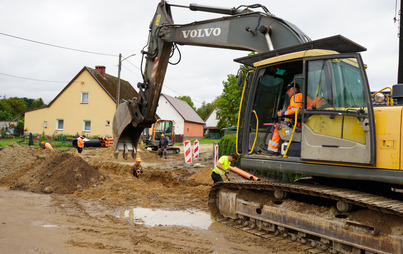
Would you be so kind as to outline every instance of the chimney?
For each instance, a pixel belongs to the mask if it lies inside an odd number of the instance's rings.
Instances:
[[[99,73],[102,77],[104,79],[106,79],[105,73],[106,67],[104,66],[95,66],[95,68]]]

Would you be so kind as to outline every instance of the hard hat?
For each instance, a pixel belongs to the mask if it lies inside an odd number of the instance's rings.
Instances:
[[[295,86],[297,89],[301,89],[300,88],[298,83],[292,84],[294,83],[291,83],[286,86],[286,90],[287,90]]]
[[[162,134],[161,133],[161,137],[164,137],[166,135]]]
[[[135,160],[137,163],[137,161],[141,162],[141,159],[140,158],[136,158]]]
[[[46,143],[43,141],[42,140],[41,145],[44,145]]]

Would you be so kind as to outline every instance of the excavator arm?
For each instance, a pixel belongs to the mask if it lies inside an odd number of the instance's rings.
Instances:
[[[266,7],[257,4],[253,5],[247,5],[229,9],[192,4],[188,6],[172,5],[163,0],[158,5],[156,12],[150,24],[148,43],[143,51],[142,68],[144,60],[143,82],[138,83],[139,96],[130,100],[119,102],[113,121],[114,153],[117,159],[119,151],[123,151],[123,158],[127,158],[129,152],[135,157],[139,138],[144,128],[149,127],[156,121],[155,115],[162,87],[170,57],[178,45],[189,45],[261,52],[265,52],[279,48],[290,46],[310,41],[309,37],[292,24],[271,14]],[[219,18],[193,22],[188,24],[175,24],[172,17],[171,7],[187,8],[193,11],[202,11],[227,15]],[[262,8],[263,12],[253,11],[257,8]]]

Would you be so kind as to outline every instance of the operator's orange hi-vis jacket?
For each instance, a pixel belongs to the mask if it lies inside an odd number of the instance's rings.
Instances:
[[[45,150],[52,150],[53,149],[51,145],[49,143],[45,143]]]
[[[290,100],[290,104],[288,106],[286,111],[282,112],[282,116],[293,115],[295,114],[296,110],[302,107],[302,93],[298,93],[294,95],[293,95]]]
[[[77,146],[83,148],[84,148],[84,141],[81,137],[79,138],[78,138],[77,142]]]

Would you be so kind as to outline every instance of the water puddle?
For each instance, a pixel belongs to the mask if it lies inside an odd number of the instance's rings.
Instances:
[[[42,227],[47,228],[59,228],[59,226],[57,225],[47,224],[43,224],[45,225],[41,225]]]
[[[193,228],[208,229],[212,222],[209,214],[203,212],[197,211],[169,211],[160,209],[138,208],[133,208],[125,211],[121,211],[119,215],[120,218],[127,218],[132,222],[138,224],[142,224],[148,226],[156,226],[160,225],[165,226],[183,226]]]

